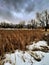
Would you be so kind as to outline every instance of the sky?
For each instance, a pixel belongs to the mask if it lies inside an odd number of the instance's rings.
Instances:
[[[27,21],[35,18],[36,14],[36,12],[41,11],[48,9],[49,11],[49,0],[0,0],[0,21],[6,21],[12,23],[19,23],[19,21],[25,21],[23,20]]]

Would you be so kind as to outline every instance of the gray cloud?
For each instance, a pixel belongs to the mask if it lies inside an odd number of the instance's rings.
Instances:
[[[26,6],[25,11],[29,13],[30,12],[34,11],[35,4],[32,2],[33,3],[29,3],[27,7]]]
[[[41,10],[48,8],[49,9],[48,5],[49,7],[49,0],[0,0],[0,17],[4,19],[11,20],[13,21],[13,19],[16,20],[22,18],[20,17],[25,18],[26,14],[27,15],[28,15],[29,13],[30,19],[33,15],[32,11],[33,12],[37,11],[35,12],[39,11],[43,11]],[[30,14],[31,12],[32,14]],[[25,14],[25,16],[23,15]],[[28,18],[27,16],[26,19],[27,18]],[[21,14],[18,14],[19,13]]]
[[[19,16],[20,18],[21,16],[22,15],[23,18],[23,15],[21,14],[21,15],[17,14],[17,13],[22,13],[22,11],[23,9],[24,12],[23,13],[29,13],[33,11],[34,9],[34,5],[32,1],[33,0],[0,0],[0,17],[7,20],[12,20],[13,22],[13,19],[16,20],[19,18],[20,20]],[[12,11],[15,12],[15,13],[12,13]],[[16,16],[13,15],[15,15],[15,14],[16,13]],[[26,5],[27,5],[27,6],[26,7]],[[18,15],[18,17],[17,16]]]
[[[16,12],[20,12],[22,10],[20,9],[25,9],[25,13],[27,10],[27,12],[31,12],[33,10],[34,6],[33,2],[31,1],[33,0],[3,0],[3,1],[8,8],[9,9],[15,10]],[[28,6],[25,8],[25,2]]]

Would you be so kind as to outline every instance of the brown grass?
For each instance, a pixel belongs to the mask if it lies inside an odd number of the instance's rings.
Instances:
[[[30,42],[36,41],[36,42],[40,40],[42,40],[44,32],[45,31],[39,30],[0,30],[0,55],[3,54],[5,53],[3,52],[8,52],[13,51],[17,49],[25,50],[26,45],[30,44]]]

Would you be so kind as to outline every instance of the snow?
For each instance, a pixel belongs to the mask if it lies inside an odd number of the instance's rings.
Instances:
[[[30,45],[27,48],[29,48],[29,50],[26,51],[16,50],[15,53],[11,53],[11,54],[5,54],[5,56],[6,58],[4,59],[4,65],[49,65],[49,53],[47,52],[47,53],[41,51],[32,51],[33,48],[35,47],[40,48],[40,46],[47,46],[47,42],[46,41],[39,41],[40,42],[34,43],[32,45]],[[39,63],[38,59],[41,59]],[[30,50],[31,49],[31,50]]]
[[[41,59],[44,57],[45,53],[41,51],[35,51],[33,52],[35,56],[36,55]]]
[[[40,46],[47,46],[47,42],[45,41],[40,41],[35,44],[39,47]]]
[[[4,65],[31,65],[32,64],[32,65],[49,65],[49,53],[44,54],[44,58],[40,62],[37,62],[34,58],[29,55],[26,51],[24,55],[19,55],[19,52],[18,52],[14,54],[15,55],[16,54],[16,60],[15,59],[8,59],[12,61],[12,63],[10,64],[10,62],[9,61],[4,63]],[[37,52],[37,51],[36,52],[38,54],[39,52],[42,53],[42,52],[39,51]],[[23,56],[25,61],[23,61],[22,56]],[[14,61],[16,62],[13,64]],[[13,55],[11,57],[12,58]],[[12,60],[14,60],[13,62]]]
[[[13,53],[11,54],[7,54],[5,55],[6,59],[3,61],[8,62],[9,62],[13,64],[15,64],[15,54]]]
[[[49,53],[46,53],[44,57],[41,61],[42,62],[37,62],[32,65],[49,65]]]
[[[41,49],[41,46],[44,46],[42,47],[47,46],[47,42],[45,41],[38,41],[36,44],[34,41],[32,45],[27,45],[26,48],[30,50],[39,49]]]
[[[29,53],[25,51],[25,53],[22,52],[24,51],[18,51],[18,50],[13,54],[15,55],[11,54],[6,54],[5,57],[6,55],[5,64],[8,59],[8,62],[11,62],[12,64],[13,65],[13,64],[18,65],[28,65],[26,64],[30,65],[33,64],[30,62],[34,62],[34,58],[30,56],[32,55],[28,54]]]
[[[3,65],[12,65],[8,62]]]

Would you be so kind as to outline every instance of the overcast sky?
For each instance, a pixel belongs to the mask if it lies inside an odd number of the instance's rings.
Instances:
[[[12,23],[18,23],[18,21],[25,20],[29,20],[33,18],[35,18],[35,14],[37,11],[41,11],[47,9],[49,9],[49,0],[0,0],[0,22],[2,20],[6,20]]]

